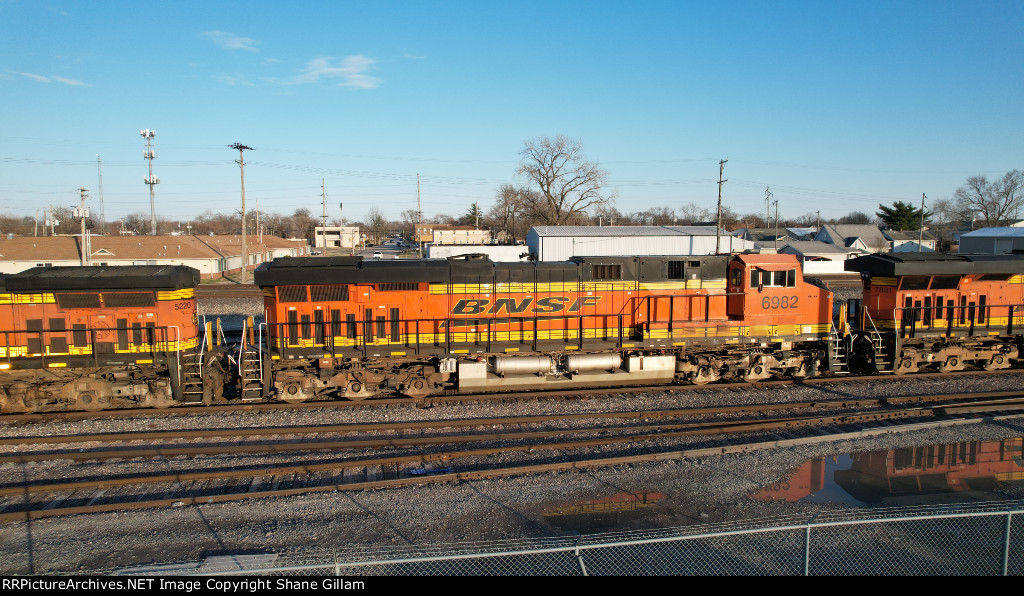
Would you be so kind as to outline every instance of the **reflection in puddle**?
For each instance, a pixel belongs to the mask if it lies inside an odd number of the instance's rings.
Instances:
[[[618,526],[627,521],[634,520],[651,511],[655,504],[665,496],[660,492],[628,492],[615,495],[603,499],[578,501],[545,507],[543,513],[545,521],[560,528],[568,530],[576,530],[582,533],[607,530]]]
[[[918,499],[922,502],[935,502],[937,495],[955,496],[970,493],[970,498],[985,498],[987,492],[1007,487],[1024,485],[1024,459],[1022,455],[1023,437],[998,441],[976,441],[854,454],[826,460],[819,459],[805,462],[786,479],[763,489],[751,497],[757,500],[775,500],[821,502],[840,502],[850,504],[878,503]]]

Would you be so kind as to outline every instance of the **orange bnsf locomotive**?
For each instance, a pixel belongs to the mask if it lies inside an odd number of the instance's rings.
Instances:
[[[989,370],[1008,368],[1024,356],[1024,255],[974,255],[922,253],[887,253],[862,256],[845,262],[846,271],[860,271],[863,282],[863,298],[852,302],[850,310],[851,369],[867,372],[913,373],[925,367],[943,371],[963,370],[968,364]]]
[[[566,262],[495,263],[477,256],[439,260],[364,260],[354,257],[282,258],[261,266],[254,276],[264,295],[265,323],[244,328],[234,369],[222,340],[216,340],[211,325],[197,326],[195,291],[199,273],[188,267],[157,266],[37,268],[4,277],[0,289],[0,412],[209,404],[228,394],[244,400],[364,399],[398,394],[419,398],[444,392],[477,392],[711,382],[721,379],[754,381],[772,376],[811,377],[823,372],[913,373],[921,369],[1005,368],[1024,360],[1024,257],[889,253],[847,260],[846,270],[862,272],[863,295],[833,314],[832,292],[804,278],[797,258],[786,255],[655,257],[579,257]]]
[[[674,382],[707,383],[723,378],[758,380],[777,374],[808,378],[835,365],[840,342],[832,325],[832,295],[828,290],[804,281],[797,258],[786,255],[667,257],[579,257],[567,262],[494,263],[482,257],[423,260],[365,261],[358,257],[281,258],[260,267],[253,277],[265,296],[266,342],[255,342],[241,353],[242,397],[272,397],[294,401],[327,398],[363,399],[393,394],[421,397],[446,391],[475,392],[637,385]]]
[[[223,350],[205,350],[199,339],[194,291],[200,277],[197,270],[183,266],[102,266],[94,267],[39,267],[4,277],[0,289],[0,412],[48,411],[69,409],[90,410],[136,406],[164,407],[186,402],[209,403],[223,392],[226,369]]]

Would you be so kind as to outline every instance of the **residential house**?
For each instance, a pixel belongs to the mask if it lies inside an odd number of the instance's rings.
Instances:
[[[889,251],[892,243],[885,237],[877,226],[866,224],[836,224],[834,225],[824,225],[814,237],[814,240],[821,241],[847,248],[862,250],[866,253],[880,253]]]

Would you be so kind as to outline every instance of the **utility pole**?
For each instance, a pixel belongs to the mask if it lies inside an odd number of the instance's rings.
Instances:
[[[816,220],[816,226],[819,230],[820,228],[820,210],[819,210],[815,212],[817,217]]]
[[[81,266],[91,265],[91,251],[86,236],[86,219],[89,213],[85,207],[85,200],[87,197],[87,189],[80,187],[80,206],[73,215],[80,218],[81,222],[80,262]]]
[[[922,252],[923,236],[924,223],[925,203],[925,199],[926,197],[924,193],[922,193],[921,214],[921,218],[919,236],[919,246],[918,253]]]
[[[766,217],[765,222],[766,228],[770,228],[771,219],[770,212],[770,200],[771,194],[767,185],[766,188],[766,194],[765,198],[766,208]]]
[[[417,174],[417,222],[416,239],[418,250],[418,258],[422,258],[422,252],[421,233],[422,217],[420,191],[420,183],[419,174]]]
[[[242,232],[241,243],[242,261],[240,283],[243,284],[247,283],[247,263],[248,257],[246,239],[246,221],[244,179],[244,159],[243,150],[253,150],[252,148],[238,143],[228,146],[239,151],[240,157],[237,162],[240,166],[241,176],[241,216]]]
[[[99,155],[97,153],[98,175],[99,206],[100,210],[99,217],[100,233],[105,235],[105,217],[103,191],[102,174],[101,160]]]
[[[149,162],[149,176],[143,180],[149,186],[151,203],[151,235],[157,235],[157,222],[155,212],[155,202],[154,185],[159,184],[159,179],[152,172],[152,161],[156,156],[151,147],[151,142],[155,135],[155,131],[150,129],[140,130],[140,135],[146,138],[147,147],[144,153],[144,158]]]
[[[778,200],[774,200],[775,212],[775,249],[777,254],[778,246],[778,226],[779,222],[778,209]]]
[[[339,220],[343,227],[342,232],[339,236],[342,238],[341,243],[343,245],[345,233],[344,231],[345,227],[343,215],[343,202],[339,202]],[[355,251],[356,245],[358,238],[358,227],[356,234],[350,237],[351,243],[351,256],[355,256]]]
[[[717,217],[716,240],[716,254],[720,254],[720,241],[722,221],[722,186],[725,181],[722,177],[724,172],[724,165],[729,160],[720,160],[720,177],[718,185],[718,196]]]
[[[324,256],[326,253],[326,217],[327,219],[326,210],[326,201],[325,178],[322,178],[322,202],[323,200],[322,209],[322,227],[321,231],[322,241],[323,247],[322,245]]]
[[[51,237],[55,235],[55,226],[60,224],[55,219],[54,210],[51,204],[49,210],[49,215],[43,224],[50,227],[50,235]]]

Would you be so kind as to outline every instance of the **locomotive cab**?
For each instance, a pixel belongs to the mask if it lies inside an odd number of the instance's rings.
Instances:
[[[831,293],[815,285],[805,282],[798,259],[792,255],[738,255],[729,266],[728,311],[730,319],[747,321],[757,325],[767,325],[773,328],[781,326],[818,327],[831,323]],[[811,333],[801,328],[795,329],[796,334]],[[777,330],[769,330],[769,335],[775,335]]]

